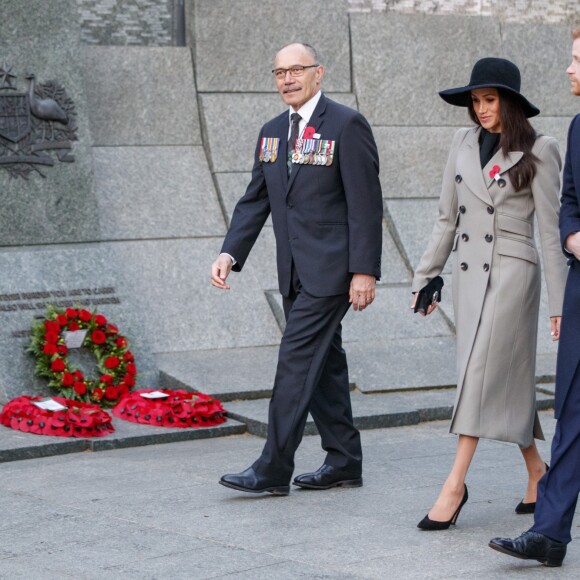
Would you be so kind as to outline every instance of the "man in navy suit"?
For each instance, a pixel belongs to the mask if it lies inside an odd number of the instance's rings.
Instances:
[[[560,216],[560,229],[563,251],[568,258],[569,270],[564,300],[557,364],[555,404],[556,430],[552,444],[550,468],[539,483],[533,528],[514,539],[494,538],[489,545],[493,549],[521,559],[535,559],[548,566],[560,566],[565,556],[567,544],[571,542],[571,528],[580,488],[580,347],[580,237],[580,114],[572,120],[569,131],[563,181]],[[580,97],[580,27],[573,31],[572,62],[566,71],[571,83],[571,92]]]
[[[296,43],[282,48],[275,57],[273,73],[278,91],[289,109],[263,126],[258,139],[251,181],[236,207],[220,254],[212,266],[212,284],[219,289],[230,289],[226,281],[231,270],[240,272],[267,218],[271,214],[276,241],[279,288],[282,295],[286,324],[281,342],[269,414],[267,439],[261,455],[246,471],[222,476],[220,484],[240,491],[288,495],[294,466],[294,454],[300,443],[309,411],[316,423],[326,455],[324,464],[316,471],[295,477],[294,484],[307,489],[328,489],[334,487],[357,487],[362,485],[362,453],[359,433],[353,424],[346,356],[342,347],[341,321],[352,303],[354,310],[362,311],[374,301],[376,280],[380,277],[383,214],[377,148],[369,125],[362,115],[327,98],[320,90],[324,69],[314,48],[309,45]]]

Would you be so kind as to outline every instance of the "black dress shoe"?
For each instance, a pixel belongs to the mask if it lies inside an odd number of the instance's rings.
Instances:
[[[300,475],[295,478],[293,482],[294,485],[307,489],[325,490],[336,487],[360,487],[364,484],[360,473],[354,473],[350,471],[325,464],[323,464],[317,471]]]
[[[464,483],[464,494],[460,504],[450,520],[442,521],[431,520],[427,514],[417,525],[418,528],[427,531],[436,531],[448,529],[451,525],[455,525],[462,508],[468,500],[468,490],[466,485]]]
[[[522,559],[529,559],[536,560],[549,567],[557,567],[561,566],[566,553],[567,546],[563,543],[552,540],[542,534],[531,531],[527,531],[515,539],[505,538],[494,538],[489,543],[489,547],[495,550],[514,557]]]
[[[240,491],[252,493],[269,493],[276,495],[284,496],[289,494],[290,488],[289,484],[280,483],[260,475],[251,467],[238,474],[227,474],[221,477],[219,483],[227,487]]]
[[[531,514],[535,513],[536,502],[532,502],[526,503],[522,500],[515,508],[515,514]],[[546,468],[546,473],[549,469],[548,464],[545,464]]]

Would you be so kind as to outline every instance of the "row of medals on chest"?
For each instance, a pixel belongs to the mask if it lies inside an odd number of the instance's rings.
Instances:
[[[295,150],[292,156],[292,162],[299,164],[322,165],[330,166],[333,162],[334,150],[334,141],[330,140],[310,139],[306,139],[298,138],[296,142]]]
[[[292,162],[299,164],[322,165],[331,165],[333,161],[334,151],[334,141],[330,140],[304,139],[298,137],[292,158]],[[262,162],[275,162],[277,158],[277,154],[279,139],[272,139],[264,138],[262,144],[259,159]]]

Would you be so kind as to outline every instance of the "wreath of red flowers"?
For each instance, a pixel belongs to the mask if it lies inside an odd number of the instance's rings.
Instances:
[[[129,393],[123,397],[120,402],[111,410],[114,416],[128,421],[156,426],[182,428],[215,426],[226,421],[224,409],[220,401],[209,396],[198,392],[193,393],[182,390],[172,390],[162,389],[155,391],[169,395],[164,398],[149,399],[140,396],[144,393],[152,393],[150,388]]]
[[[39,401],[43,397],[20,396],[7,403],[0,414],[0,423],[16,430],[49,436],[72,437],[100,437],[114,432],[111,416],[97,405],[53,396],[53,400],[68,408],[61,411],[53,411],[41,409],[34,405],[32,401]]]
[[[36,372],[39,376],[49,378],[48,385],[57,390],[67,399],[95,403],[105,407],[112,407],[135,386],[137,371],[132,353],[128,347],[127,339],[120,334],[116,326],[108,322],[105,316],[84,309],[68,308],[64,310],[49,306],[44,320],[34,324],[32,328],[32,340],[29,349],[36,357]],[[88,348],[95,356],[100,377],[96,379],[86,378],[81,370],[73,368],[67,358],[68,350],[64,337],[64,331],[87,330],[82,346]]]

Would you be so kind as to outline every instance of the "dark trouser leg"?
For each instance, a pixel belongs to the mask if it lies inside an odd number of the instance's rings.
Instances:
[[[360,473],[362,462],[362,451],[359,432],[353,425],[353,421],[346,356],[342,346],[340,325],[334,336],[322,375],[313,395],[310,408],[310,412],[321,436],[322,447],[327,453],[325,463],[334,467],[349,469],[353,474]]]
[[[579,366],[569,391],[556,427],[556,431],[552,442],[550,466],[549,470],[539,483],[537,503],[534,520],[534,526],[530,529],[559,542],[567,543],[571,541],[571,528],[577,501],[580,490],[580,368]]]
[[[340,338],[340,323],[349,307],[348,294],[328,297],[313,297],[299,287],[296,296],[284,301],[287,321],[279,352],[278,364],[269,411],[268,437],[262,455],[253,466],[258,473],[288,482],[294,469],[294,454],[301,441],[312,398],[325,372],[330,349]],[[326,413],[325,422],[336,437],[346,439],[343,445],[348,450],[357,439],[350,434],[345,438],[335,431],[332,425],[344,423],[343,412],[345,397],[349,399],[348,380],[342,379],[334,395],[327,395],[328,402],[331,406]],[[340,371],[338,367],[342,364],[334,354],[331,365],[333,374],[341,377],[348,376],[347,370]],[[358,450],[348,451],[355,458],[360,452],[360,441]],[[326,385],[329,379],[325,378],[322,382]]]

